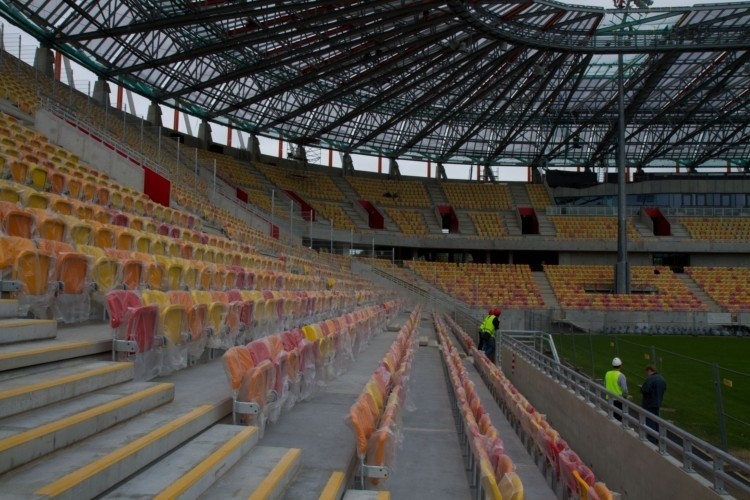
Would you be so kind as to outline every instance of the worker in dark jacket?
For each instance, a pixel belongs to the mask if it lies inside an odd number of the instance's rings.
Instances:
[[[640,389],[642,396],[642,407],[647,411],[658,416],[662,405],[663,399],[667,386],[665,379],[656,369],[655,365],[649,364],[646,368],[647,377],[642,385]],[[659,429],[657,422],[651,419],[647,418],[646,425],[658,433]],[[649,441],[656,442],[654,437],[648,435]]]

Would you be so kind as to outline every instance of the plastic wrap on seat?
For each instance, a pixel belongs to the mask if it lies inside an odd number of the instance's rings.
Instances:
[[[272,391],[275,384],[275,369],[273,364],[269,360],[265,360],[248,370],[243,378],[237,393],[237,400],[243,402],[252,402],[258,404],[260,411],[256,420],[260,433],[264,432],[269,406],[275,400],[275,396]]]
[[[317,376],[315,348],[315,344],[306,340],[302,340],[298,345],[299,355],[299,369],[301,377],[299,399],[303,401],[308,399],[313,395],[317,385]]]
[[[371,434],[374,432],[376,421],[371,408],[371,403],[367,400],[365,394],[360,394],[356,402],[350,408],[345,421],[352,429],[354,433],[356,441],[356,451],[360,461],[365,461],[367,449]]]
[[[503,500],[524,500],[524,488],[520,477],[514,472],[509,472],[504,475],[498,483],[498,486]]]
[[[135,378],[139,380],[148,380],[166,372],[172,372],[169,355],[161,339],[157,338],[159,311],[156,305],[144,306],[138,296],[131,291],[117,290],[107,294],[106,299],[111,325],[116,340],[135,341],[137,346],[134,354],[116,352],[118,359],[134,361]]]
[[[245,346],[236,346],[227,350],[222,357],[222,363],[233,393],[236,397],[239,388],[243,378],[247,371],[255,365],[250,354]]]
[[[50,286],[55,266],[55,259],[52,254],[36,249],[26,249],[20,251],[16,256],[11,279],[21,282],[21,291],[17,294],[19,315],[24,316],[30,312],[37,318],[47,318],[54,294],[54,289]]]
[[[270,350],[268,344],[264,340],[266,339],[258,339],[251,342],[246,346],[253,360],[256,365],[265,360],[271,360],[272,358]]]

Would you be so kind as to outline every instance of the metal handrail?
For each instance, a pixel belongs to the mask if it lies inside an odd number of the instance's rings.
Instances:
[[[628,400],[608,393],[602,385],[589,377],[569,368],[540,352],[511,337],[500,337],[501,347],[507,347],[525,359],[540,371],[596,409],[605,412],[611,419],[615,420],[615,413],[620,414],[620,410],[614,407],[615,400],[623,404],[621,426],[626,429],[632,429],[643,442],[650,438],[656,440],[659,452],[663,455],[672,457],[681,463],[684,471],[697,473],[711,481],[713,489],[720,494],[727,493],[725,484],[745,495],[750,495],[750,483],[742,479],[750,476],[750,465],[673,424],[647,411]],[[646,425],[647,418],[657,423],[659,430],[655,431]]]

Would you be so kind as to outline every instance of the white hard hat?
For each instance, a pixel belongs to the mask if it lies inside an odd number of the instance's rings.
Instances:
[[[614,367],[618,367],[622,365],[622,362],[620,358],[619,357],[615,357],[612,361],[612,366]]]

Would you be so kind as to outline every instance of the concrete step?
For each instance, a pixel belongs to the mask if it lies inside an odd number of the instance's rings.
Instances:
[[[6,376],[0,379],[0,418],[20,413],[72,398],[107,387],[133,380],[134,368],[132,362],[86,361],[64,362],[5,372]]]
[[[258,446],[237,463],[231,470],[204,492],[206,498],[246,498],[254,500],[280,498],[288,484],[292,481],[300,466],[301,449],[264,446]]]
[[[228,471],[258,443],[258,428],[219,424],[210,428],[170,454],[166,456],[101,497],[110,499],[167,498],[197,498],[219,478]]]
[[[69,499],[93,498],[107,491],[225,417],[231,412],[231,398],[221,398],[219,403],[199,404],[187,406],[174,402],[145,413],[67,448],[56,452],[25,466],[9,472],[2,477],[3,497],[12,499],[50,497]]]
[[[390,500],[391,497],[390,492],[386,491],[364,490],[347,490],[343,496],[343,500]]]
[[[36,340],[56,338],[57,333],[57,322],[53,320],[47,320],[16,318],[9,318],[7,319],[0,319],[0,344],[9,344]]]
[[[16,318],[18,315],[18,301],[14,299],[0,299],[0,318]]]
[[[0,347],[0,372],[35,365],[97,354],[111,352],[112,344],[111,338],[103,339],[91,339],[81,340],[56,338],[58,339],[13,344]]]
[[[332,472],[324,488],[319,497],[319,500],[338,500],[342,498],[346,491],[347,484],[346,483],[346,475],[344,471],[337,470]]]
[[[171,401],[174,396],[174,385],[163,383],[130,382],[82,396],[74,399],[5,418],[0,425],[0,473],[7,471],[77,442],[151,409]]]

